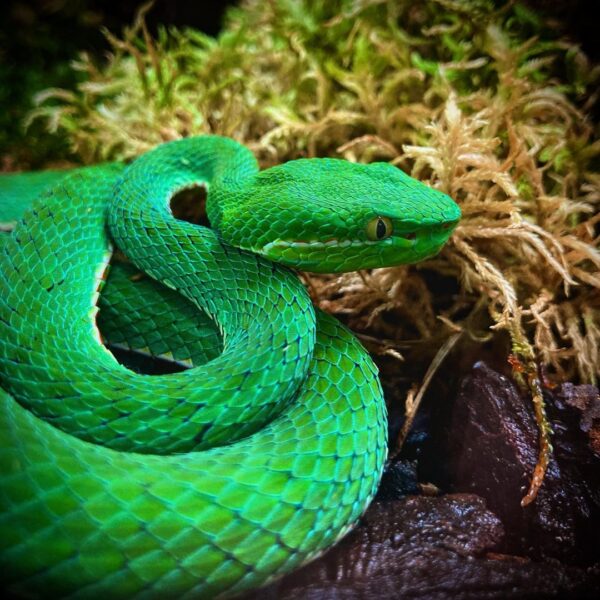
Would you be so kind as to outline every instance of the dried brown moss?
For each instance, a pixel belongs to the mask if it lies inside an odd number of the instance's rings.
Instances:
[[[114,51],[100,67],[85,55],[74,65],[86,78],[76,91],[50,90],[38,95],[39,108],[31,115],[67,132],[74,148],[85,162],[132,157],[162,141],[193,134],[216,133],[231,136],[253,148],[265,166],[301,156],[340,156],[357,161],[388,160],[450,194],[460,203],[465,217],[441,255],[420,265],[309,279],[321,306],[350,317],[354,326],[383,341],[382,347],[394,352],[402,340],[419,337],[438,344],[459,328],[478,335],[484,314],[492,328],[509,331],[515,353],[527,366],[536,359],[558,377],[595,381],[600,371],[600,289],[598,238],[600,175],[597,170],[600,145],[587,115],[594,103],[599,69],[590,65],[577,46],[556,37],[540,18],[514,2],[498,10],[486,1],[431,0],[423,3],[377,0],[345,1],[249,0],[231,13],[224,31],[217,41],[195,31],[160,30],[157,39],[151,39],[141,17],[120,39],[109,34]],[[453,296],[432,292],[431,273],[454,283]]]

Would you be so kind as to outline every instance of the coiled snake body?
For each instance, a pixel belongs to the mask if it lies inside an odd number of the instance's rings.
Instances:
[[[273,262],[312,271],[343,271],[413,262],[438,252],[461,214],[452,200],[386,164],[360,165],[332,159],[304,159],[259,171],[252,153],[232,140],[211,135],[163,144],[127,166],[113,164],[76,170],[67,174],[29,174],[0,177],[0,222],[13,232],[2,234],[0,253],[0,557],[6,587],[15,594],[123,598],[230,596],[261,585],[322,553],[354,525],[375,493],[386,456],[386,412],[375,366],[355,338],[333,318],[315,310],[294,272]],[[96,322],[109,342],[195,366],[166,376],[139,374],[121,365],[103,344]],[[206,210],[212,229],[177,220],[171,215],[169,201],[178,190],[199,185],[208,189]],[[153,279],[132,277],[132,266],[114,264],[102,293],[96,319],[98,291],[106,274],[112,244]]]

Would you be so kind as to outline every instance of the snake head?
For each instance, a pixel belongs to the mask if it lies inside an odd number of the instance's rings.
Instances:
[[[459,221],[461,214],[459,207],[450,197],[408,176],[401,170],[387,163],[358,164],[338,159],[299,159],[268,169],[257,174],[249,190],[233,201],[221,212],[217,228],[225,241],[293,268],[316,272],[344,272],[367,268],[376,268],[416,262],[436,254],[446,242]]]

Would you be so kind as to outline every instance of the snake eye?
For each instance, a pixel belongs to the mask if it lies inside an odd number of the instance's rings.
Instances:
[[[383,240],[391,236],[393,229],[391,220],[386,217],[377,217],[368,222],[366,229],[368,239],[372,241],[378,241]]]

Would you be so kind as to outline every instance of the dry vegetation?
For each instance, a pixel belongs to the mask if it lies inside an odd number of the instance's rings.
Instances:
[[[248,0],[230,13],[224,31],[216,41],[194,30],[160,30],[152,40],[141,16],[119,39],[108,33],[114,52],[99,66],[84,54],[74,67],[84,75],[77,91],[49,90],[40,94],[32,119],[44,118],[49,128],[67,130],[74,148],[85,162],[132,157],[160,142],[190,134],[213,133],[232,136],[252,148],[265,166],[301,156],[341,156],[354,161],[388,160],[450,194],[461,206],[465,218],[442,253],[425,264],[337,276],[310,277],[311,287],[322,307],[347,315],[355,328],[380,341],[382,349],[401,348],[400,340],[419,338],[437,346],[459,329],[478,336],[488,328],[508,330],[515,355],[542,410],[535,362],[556,378],[595,382],[600,371],[600,255],[598,248],[600,177],[598,170],[600,147],[589,115],[596,99],[599,68],[591,65],[577,46],[557,37],[542,19],[514,1],[499,9],[487,1],[433,0],[421,3],[393,0],[314,1],[304,0]],[[432,274],[446,282],[452,294],[432,290]]]

